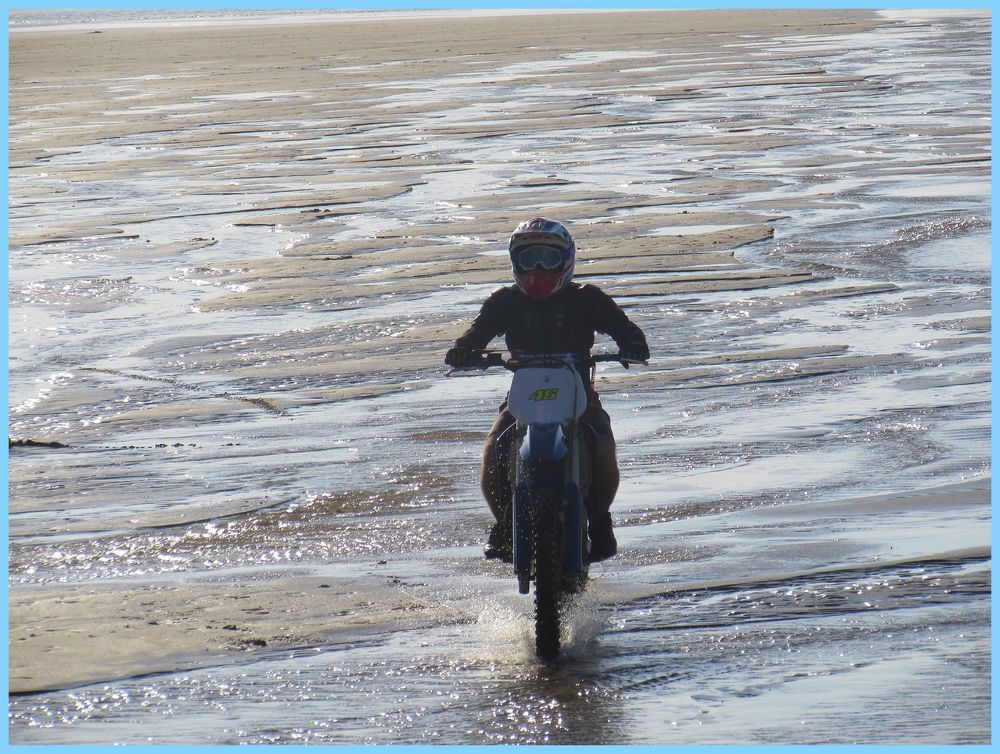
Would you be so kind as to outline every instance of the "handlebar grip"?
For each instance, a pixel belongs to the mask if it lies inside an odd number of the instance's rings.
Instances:
[[[629,364],[641,364],[645,365],[649,362],[624,358],[620,352],[615,353],[607,352],[603,352],[601,353],[593,354],[592,359],[596,362],[617,362],[622,363],[627,369]]]
[[[504,366],[504,360],[502,352],[493,351],[487,351],[483,353],[484,357],[483,363],[485,368],[496,366]]]

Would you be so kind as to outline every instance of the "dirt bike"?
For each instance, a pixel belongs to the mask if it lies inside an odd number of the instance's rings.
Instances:
[[[475,351],[475,365],[462,369],[484,369],[501,365],[514,373],[508,397],[508,408],[516,422],[498,438],[497,449],[503,483],[501,499],[509,501],[506,522],[510,529],[513,567],[521,594],[529,594],[531,581],[535,583],[535,643],[537,656],[545,662],[555,662],[560,651],[561,613],[568,598],[582,590],[588,577],[589,553],[588,519],[584,502],[591,480],[593,442],[589,442],[587,425],[579,420],[589,404],[587,392],[574,354],[519,354],[505,360],[499,351]],[[620,354],[602,353],[587,357],[594,362],[617,361],[627,368],[630,363],[643,363],[623,359]]]

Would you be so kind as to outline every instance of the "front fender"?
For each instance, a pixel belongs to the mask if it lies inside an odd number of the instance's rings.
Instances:
[[[523,460],[543,460],[560,461],[566,456],[567,450],[566,439],[561,425],[554,424],[548,425],[529,425],[525,436],[520,448],[520,455]]]

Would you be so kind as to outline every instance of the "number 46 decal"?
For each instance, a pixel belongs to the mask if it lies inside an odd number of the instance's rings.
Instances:
[[[533,401],[545,401],[556,400],[559,390],[558,388],[548,388],[546,389],[539,389],[530,395],[529,399]]]

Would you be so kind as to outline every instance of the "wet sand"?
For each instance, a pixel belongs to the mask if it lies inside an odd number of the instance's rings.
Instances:
[[[208,583],[151,583],[140,588],[116,585],[55,587],[30,592],[14,591],[10,601],[10,693],[18,693],[65,688],[219,664],[239,663],[249,653],[303,649],[366,636],[370,640],[389,629],[419,625],[420,614],[428,625],[427,603],[392,585],[393,580],[355,579],[338,581],[312,576],[269,578],[256,577],[213,579]]]
[[[757,40],[865,31],[886,22],[865,11],[751,11],[592,12],[547,19],[543,46],[532,24],[477,17],[360,20],[331,23],[129,28],[12,33],[10,43],[11,173],[38,177],[12,195],[11,244],[43,255],[69,242],[102,242],[102,252],[116,260],[201,259],[183,274],[209,291],[194,307],[202,313],[373,312],[370,325],[285,332],[268,340],[267,360],[248,359],[238,350],[192,348],[198,333],[177,332],[177,342],[151,345],[158,355],[183,361],[183,375],[162,378],[101,361],[77,367],[95,381],[86,389],[111,392],[101,377],[135,383],[160,379],[190,400],[122,407],[97,427],[54,426],[38,441],[126,442],[131,431],[217,415],[283,416],[298,408],[403,392],[423,384],[466,319],[441,312],[424,323],[398,327],[375,314],[390,301],[404,312],[439,289],[503,284],[509,265],[501,250],[513,225],[537,211],[572,223],[582,248],[577,277],[598,279],[631,310],[645,298],[778,289],[788,293],[772,305],[784,312],[827,298],[873,295],[897,289],[892,282],[839,280],[822,289],[806,285],[829,279],[820,265],[765,267],[737,257],[741,248],[773,237],[775,224],[790,213],[831,206],[827,192],[779,195],[727,210],[724,199],[766,190],[768,181],[671,169],[641,198],[619,185],[598,191],[561,178],[490,165],[505,181],[492,192],[475,191],[475,165],[455,165],[444,148],[413,154],[405,147],[557,130],[570,151],[581,132],[597,150],[638,138],[650,121],[602,109],[626,83],[630,94],[665,103],[695,96],[682,80],[666,81],[645,55],[720,54],[711,66],[754,67]],[[442,620],[440,611],[376,568],[361,578],[280,571],[200,575],[132,581],[12,586],[10,596],[10,691],[28,693],[174,670],[238,662],[248,654],[310,647],[405,624],[434,626]],[[815,342],[685,357],[663,354],[644,372],[602,377],[604,389],[778,381],[914,362],[916,358],[843,343]],[[494,72],[516,65],[587,94],[550,106],[536,98],[515,113],[492,88]],[[741,78],[740,84],[773,95],[807,84],[827,90],[878,91],[876,80],[805,67]],[[787,131],[745,139],[738,120],[703,138],[706,153],[762,151],[795,142]],[[105,186],[127,182],[140,165],[142,178],[172,187],[153,204],[103,203]],[[255,234],[262,253],[212,260],[218,239],[200,232],[212,222]],[[38,207],[56,206],[66,183],[93,185],[94,208],[31,219]],[[64,306],[112,302],[128,279],[95,282]],[[400,197],[427,202],[425,220],[392,223],[381,208]],[[445,102],[428,100],[427,81],[458,72],[468,81]],[[429,177],[456,174],[453,194],[421,197]],[[139,135],[147,146],[127,154],[106,147]],[[300,380],[288,391],[254,392],[255,383]],[[58,535],[83,528],[69,520],[45,532]],[[10,501],[12,514],[31,512],[31,499]],[[603,52],[636,53],[634,67]],[[989,323],[955,328],[983,337]],[[397,129],[413,120],[422,126],[403,136]],[[979,491],[952,493],[967,504]],[[150,223],[172,232],[147,235]],[[913,167],[934,173],[931,160]],[[190,509],[179,520],[198,521]]]
[[[62,585],[13,589],[9,600],[10,630],[9,691],[16,694],[62,689],[207,667],[237,665],[251,656],[287,656],[290,651],[307,652],[317,647],[354,646],[391,632],[434,629],[455,620],[467,622],[460,595],[443,600],[426,597],[425,583],[413,587],[404,579],[393,575],[394,565],[380,560],[378,569],[387,575],[344,578],[282,572],[207,576],[182,579],[158,578],[138,587],[121,584]],[[975,504],[989,506],[989,483],[984,481],[906,495],[886,495],[819,506],[791,505],[733,518],[737,526],[743,517],[770,525],[779,520],[795,525],[818,516],[837,521],[847,511],[905,514],[924,507],[943,513]],[[603,597],[609,604],[623,599],[637,600],[764,583],[794,579],[785,563],[750,563],[742,579],[701,577],[678,581],[667,588],[622,584],[616,594]],[[939,554],[942,562],[977,562],[990,559],[990,546],[981,544]],[[901,545],[898,556],[878,565],[885,570],[922,565],[925,559],[906,555]],[[803,576],[828,575],[811,567],[820,543],[814,543],[803,559]],[[868,565],[832,569],[830,575],[863,574]],[[969,578],[979,589],[989,589],[980,571]],[[847,596],[860,604],[874,596],[861,592]],[[946,582],[954,590],[963,584]]]
[[[200,181],[198,192],[228,200],[214,212],[240,224],[279,228],[294,241],[279,255],[205,270],[215,286],[240,288],[200,303],[201,310],[304,305],[328,308],[370,305],[373,285],[380,295],[419,296],[444,285],[490,284],[506,278],[505,257],[470,257],[466,247],[440,240],[461,235],[497,247],[524,213],[543,206],[546,214],[579,223],[637,206],[611,187],[599,196],[558,182],[514,177],[506,191],[484,195],[439,197],[461,208],[467,219],[382,231],[353,243],[330,242],[338,219],[420,185],[426,172],[456,170],[447,160],[406,160],[378,136],[378,127],[438,106],[421,103],[419,80],[467,69],[469,90],[455,108],[481,102],[494,68],[598,49],[700,51],[752,36],[835,33],[869,28],[877,23],[868,12],[814,11],[730,11],[575,14],[546,21],[544,49],[531,23],[499,23],[497,18],[446,18],[339,22],[330,24],[131,29],[14,33],[11,38],[11,107],[13,132],[37,129],[37,136],[17,139],[10,153],[12,170],[29,170],[85,145],[146,132],[160,132],[158,152],[46,171],[47,182],[121,180],[139,159],[145,171],[176,172],[176,151],[196,148],[220,155],[177,178]],[[325,579],[326,589],[281,579],[196,586],[86,587],[11,590],[11,692],[28,692],[215,662],[221,653],[258,650],[253,640],[284,647],[327,640],[344,624],[357,628],[359,598],[354,584]],[[647,200],[655,215],[627,214],[620,222],[589,225],[578,277],[610,273],[680,273],[644,286],[642,292],[732,290],[793,283],[812,274],[754,269],[733,259],[733,248],[770,236],[774,207],[759,215],[696,211],[700,193],[733,194],[747,187],[701,177],[681,195]],[[483,138],[513,131],[604,128],[611,140],[627,136],[630,118],[601,116],[592,106],[620,80],[620,61],[599,62],[552,73],[591,92],[574,107],[549,110],[538,104],[507,119],[437,126],[414,139]],[[14,220],[11,244],[40,246],[72,238],[141,238],[145,221],[170,217],[171,207],[123,207],[121,214],[35,225]],[[309,368],[317,373],[396,374],[399,342],[371,340],[325,349]],[[407,369],[435,365],[458,325],[407,336]],[[387,587],[365,598],[365,626],[397,621],[401,610],[420,608]],[[182,239],[122,248],[122,254],[177,255],[211,244],[211,239]],[[293,134],[251,135],[227,125],[249,119],[285,123],[299,115],[310,118]],[[678,227],[727,225],[726,231],[645,237],[646,230],[666,224]],[[646,95],[661,99],[686,96],[682,88],[661,87],[651,75]],[[114,109],[110,98],[125,93],[142,105]],[[313,190],[285,190],[282,183],[305,176]],[[416,95],[387,110],[380,102],[391,94]],[[370,386],[332,396],[326,399],[374,394]],[[255,374],[304,369],[278,366],[252,368]],[[168,419],[161,410],[157,417],[117,416],[117,421]],[[829,77],[829,86],[865,84]],[[732,65],[754,62],[734,51]],[[199,125],[197,145],[183,135]],[[396,379],[383,390],[401,389]]]

